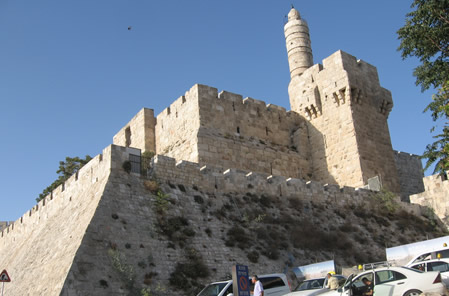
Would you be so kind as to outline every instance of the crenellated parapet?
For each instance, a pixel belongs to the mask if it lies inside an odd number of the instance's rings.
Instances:
[[[287,146],[290,145],[290,135],[304,122],[303,118],[294,112],[288,112],[282,107],[271,104],[267,104],[263,101],[250,98],[244,98],[240,95],[226,91],[222,91],[218,93],[216,89],[204,86],[198,87],[199,93],[199,104],[200,128],[205,129],[212,133],[224,135],[237,135],[245,137],[251,137],[271,142],[275,144]]]
[[[203,166],[197,163],[184,161],[177,162],[172,158],[160,155],[156,155],[152,160],[151,169],[151,175],[159,181],[164,183],[189,185],[190,186],[196,186],[199,190],[212,193],[214,192],[247,194],[248,193],[278,196],[285,198],[292,197],[302,197],[308,199],[320,201],[331,199],[335,203],[356,202],[363,202],[363,199],[368,198],[373,192],[369,190],[344,186],[324,184],[317,182],[253,172],[231,168],[225,169],[209,165]]]
[[[392,110],[393,104],[391,93],[380,85],[376,67],[357,59],[353,56],[342,51],[338,51],[333,54],[322,61],[322,64],[317,64],[304,71],[301,76],[292,77],[289,88],[290,100],[293,110],[297,110],[302,115],[309,119],[315,118],[319,116],[324,112],[333,112],[333,105],[338,106],[351,106],[355,104],[369,106],[373,107],[375,111],[380,113],[388,117],[390,111]]]
[[[14,240],[15,237],[21,237],[29,234],[37,228],[41,227],[45,227],[46,223],[50,223],[60,215],[77,216],[77,212],[86,207],[91,207],[93,202],[98,202],[100,197],[95,195],[95,190],[87,190],[90,188],[99,188],[104,185],[111,170],[122,169],[123,162],[130,160],[130,154],[136,155],[140,155],[140,150],[132,148],[110,145],[103,150],[102,153],[94,157],[75,174],[51,192],[17,220],[13,222],[9,222],[2,230],[0,236],[0,244],[8,242],[2,239]]]

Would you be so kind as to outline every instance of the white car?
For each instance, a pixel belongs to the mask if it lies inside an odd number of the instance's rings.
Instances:
[[[323,278],[318,278],[314,279],[306,280],[301,283],[294,289],[293,289],[291,293],[287,294],[287,296],[305,296],[314,295],[319,292],[325,291],[329,291],[330,290],[326,289],[327,283],[327,277],[321,277]],[[341,275],[334,275],[332,276],[338,279],[340,286],[344,284],[347,278]]]
[[[448,287],[449,287],[449,261],[448,257],[443,259],[434,259],[418,262],[412,263],[409,267],[420,270],[425,272],[432,271],[439,271],[441,275],[443,283]]]
[[[366,271],[355,276],[351,275],[347,280],[344,286],[336,291],[331,291],[319,294],[321,296],[361,296],[366,290],[367,286],[364,284],[363,279],[368,279],[372,284],[373,292],[373,296],[417,296],[423,293],[438,293],[443,296],[447,289],[442,282],[440,273],[436,271],[424,272],[406,267],[384,267]]]
[[[415,257],[406,264],[405,265],[405,266],[409,266],[413,264],[413,263],[435,259],[449,258],[449,249],[441,249],[441,250],[426,252],[419,255]]]
[[[280,296],[288,294],[291,290],[290,285],[285,274],[268,274],[266,275],[258,275],[258,277],[261,282],[264,289],[264,296]],[[197,296],[233,296],[233,280],[228,280],[226,281],[215,282],[206,286]],[[250,287],[250,291],[253,291],[255,285],[251,283],[251,278],[249,278]]]

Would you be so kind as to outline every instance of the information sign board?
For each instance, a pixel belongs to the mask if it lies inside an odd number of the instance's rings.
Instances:
[[[248,267],[243,265],[234,265],[233,268],[232,272],[233,284],[233,291],[234,295],[243,296],[250,296],[250,281],[249,276]]]

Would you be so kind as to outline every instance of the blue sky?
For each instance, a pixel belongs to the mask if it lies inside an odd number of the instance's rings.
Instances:
[[[423,153],[426,144],[432,141],[429,131],[433,124],[429,114],[421,113],[431,98],[431,92],[421,93],[411,73],[418,63],[414,59],[403,61],[396,49],[399,44],[396,32],[404,23],[406,13],[410,11],[411,0],[383,0],[371,1],[349,0],[318,0],[310,1],[288,0],[229,0],[225,1],[201,0],[182,1],[118,0],[0,0],[0,122],[2,163],[0,173],[0,221],[17,219],[35,204],[35,198],[57,178],[58,162],[68,156],[97,155],[112,142],[112,137],[143,107],[154,108],[156,115],[197,82],[285,107],[290,110],[287,90],[289,74],[283,29],[285,18],[292,3],[309,23],[315,64],[340,49],[377,67],[382,86],[392,91],[394,106],[389,118],[389,125],[394,149],[419,154]]]

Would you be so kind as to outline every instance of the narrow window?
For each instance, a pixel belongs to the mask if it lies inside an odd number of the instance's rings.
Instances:
[[[130,127],[127,127],[125,130],[125,146],[128,147],[131,145],[131,131]]]
[[[237,133],[240,134],[240,129],[241,128],[237,127]]]

